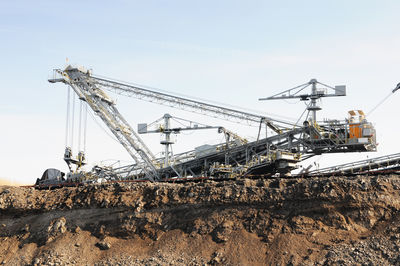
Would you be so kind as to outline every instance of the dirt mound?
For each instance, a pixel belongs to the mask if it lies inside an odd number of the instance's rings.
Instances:
[[[336,264],[351,265],[361,263],[385,265],[399,263],[400,237],[399,211],[400,207],[400,176],[365,177],[361,176],[349,178],[341,177],[327,178],[248,180],[186,184],[155,184],[149,183],[94,185],[52,190],[36,190],[32,188],[0,187],[0,263],[9,264],[56,265],[79,264],[110,265],[259,265]]]

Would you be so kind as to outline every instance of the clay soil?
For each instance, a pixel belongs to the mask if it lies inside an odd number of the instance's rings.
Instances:
[[[89,185],[78,187],[49,190],[37,190],[27,187],[0,186],[0,264],[12,265],[213,265],[387,265],[400,264],[400,176],[370,176],[293,179],[244,180],[185,184],[166,184],[142,183]]]

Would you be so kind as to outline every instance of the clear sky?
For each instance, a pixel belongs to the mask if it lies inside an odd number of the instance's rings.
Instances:
[[[321,118],[345,119],[348,110],[361,109],[368,112],[391,91],[400,80],[400,42],[399,1],[180,1],[34,1],[2,0],[0,4],[0,56],[1,97],[0,110],[0,177],[31,184],[47,168],[54,167],[66,171],[66,166],[62,159],[64,149],[66,106],[66,86],[59,84],[50,84],[46,81],[52,75],[52,68],[65,68],[66,58],[72,63],[92,68],[95,74],[146,85],[186,95],[258,110],[274,115],[297,119],[304,107],[303,103],[288,102],[259,102],[257,98],[266,97],[316,78],[330,85],[347,85],[348,97],[324,99]],[[368,117],[378,129],[379,153],[327,156],[313,159],[324,165],[399,152],[398,132],[400,131],[399,114],[400,93],[394,95]],[[214,125],[220,122],[133,99],[117,99],[120,110],[133,126],[141,122],[152,122],[166,113]],[[88,127],[87,156],[91,164],[107,159],[129,160],[127,153],[90,119]],[[179,136],[176,151],[183,151],[205,143],[222,139],[216,132],[196,133]],[[143,136],[146,142],[155,153],[160,151],[159,136]],[[231,123],[228,128],[248,136],[253,135],[256,129],[244,129]]]

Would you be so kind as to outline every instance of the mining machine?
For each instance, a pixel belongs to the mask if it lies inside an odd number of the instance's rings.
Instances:
[[[48,81],[52,83],[60,82],[70,86],[81,101],[85,102],[105,124],[133,159],[134,164],[116,168],[107,168],[95,167],[90,173],[110,179],[127,179],[159,181],[175,178],[190,178],[203,176],[215,178],[222,177],[234,178],[246,175],[286,175],[298,167],[298,162],[323,153],[364,152],[376,150],[375,130],[372,124],[366,120],[361,111],[351,112],[349,118],[341,121],[337,120],[316,121],[316,113],[319,109],[316,100],[322,97],[345,96],[345,86],[330,87],[314,80],[300,86],[302,90],[311,84],[313,93],[296,95],[292,89],[285,92],[290,97],[298,97],[305,101],[309,101],[308,110],[312,115],[301,124],[289,122],[283,120],[204,102],[170,94],[142,86],[125,83],[94,75],[91,70],[69,65],[64,69],[54,69],[55,76]],[[219,144],[201,146],[190,151],[170,156],[167,150],[164,157],[156,158],[140,137],[119,112],[113,99],[107,95],[106,91],[150,102],[246,125],[255,125],[259,128],[257,140],[253,141],[238,141],[239,135],[219,126],[219,132],[235,138]],[[260,133],[261,127],[272,130],[273,134],[261,138]],[[333,95],[317,88],[317,83],[334,90]],[[273,99],[288,97],[283,94],[273,96]]]

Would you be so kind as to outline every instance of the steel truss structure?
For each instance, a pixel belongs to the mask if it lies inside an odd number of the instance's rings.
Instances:
[[[323,153],[376,151],[375,129],[365,118],[362,112],[350,113],[350,118],[343,121],[334,120],[319,122],[314,119],[307,120],[300,126],[282,120],[189,99],[146,88],[92,75],[91,71],[81,68],[69,66],[62,70],[55,70],[56,76],[48,82],[61,82],[71,86],[80,99],[86,102],[89,106],[102,120],[131,156],[135,164],[116,169],[96,168],[96,173],[109,178],[146,179],[158,181],[168,178],[181,177],[214,176],[234,177],[250,173],[274,173],[286,174],[297,167],[297,162]],[[265,125],[274,131],[275,135],[247,143],[229,140],[224,143],[199,147],[194,150],[175,155],[167,160],[173,163],[165,165],[166,158],[156,158],[131,126],[118,111],[113,100],[104,91],[110,91],[123,95],[204,115],[248,125]],[[312,79],[313,92],[323,96],[322,90],[316,90],[316,83]],[[315,99],[311,97],[310,110],[316,110]],[[234,136],[234,133],[226,130],[219,130],[226,135]],[[303,95],[304,101],[308,98]]]

